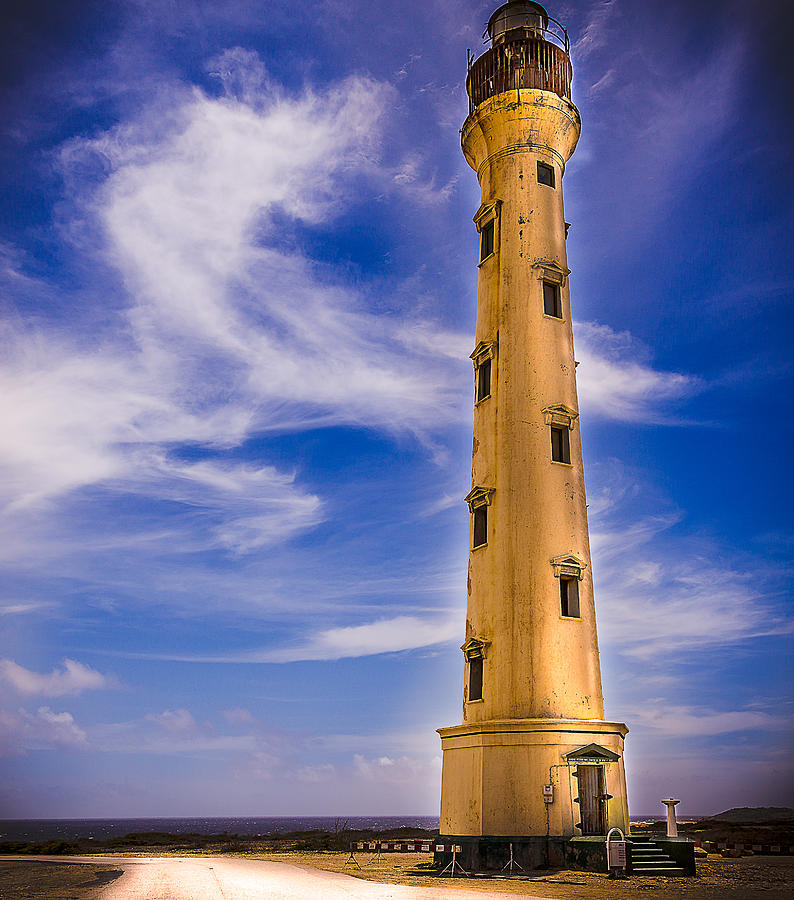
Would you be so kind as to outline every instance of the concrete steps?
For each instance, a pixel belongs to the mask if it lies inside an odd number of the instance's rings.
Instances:
[[[685,876],[685,871],[658,846],[652,841],[645,839],[640,839],[629,836],[631,843],[629,847],[631,862],[631,874],[636,875],[650,875],[670,877],[675,876]]]

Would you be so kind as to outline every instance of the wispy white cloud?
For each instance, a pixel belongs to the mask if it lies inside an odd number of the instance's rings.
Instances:
[[[377,172],[378,119],[391,98],[387,85],[355,77],[321,92],[288,97],[272,86],[256,56],[238,49],[220,57],[212,67],[227,89],[225,98],[175,91],[169,106],[162,98],[137,120],[94,138],[72,140],[60,154],[68,192],[62,215],[74,243],[103,262],[104,291],[127,298],[113,329],[99,328],[94,341],[58,322],[27,331],[10,329],[3,336],[12,349],[0,369],[0,405],[6,426],[0,441],[5,526],[12,546],[34,518],[55,538],[58,502],[94,488],[175,505],[185,515],[167,518],[171,550],[216,547],[243,554],[313,527],[324,518],[320,499],[297,483],[295,473],[214,458],[256,434],[338,424],[419,433],[456,420],[464,406],[448,361],[420,337],[428,326],[370,312],[359,289],[350,290],[333,271],[280,244],[280,216],[317,227],[329,221],[343,205],[341,185]],[[7,253],[6,282],[20,279],[18,260]],[[190,463],[174,451],[189,446]],[[139,540],[128,528],[118,539]],[[162,542],[162,528],[151,536]]]
[[[695,651],[742,643],[758,638],[794,632],[794,621],[764,590],[763,566],[749,556],[743,557],[744,567],[705,537],[675,534],[675,529],[685,523],[685,515],[647,485],[636,471],[615,461],[590,470],[599,482],[591,504],[591,542],[599,623],[599,635],[604,644],[634,658],[664,669],[671,660],[686,658]]]
[[[32,602],[13,602],[0,604],[0,616],[11,615],[20,615],[30,613],[51,606],[51,602],[30,601]]]
[[[72,714],[65,712],[54,712],[50,707],[42,706],[33,714],[21,708],[16,713],[0,710],[0,756],[11,756],[23,754],[32,750],[73,749],[84,749],[87,745],[86,732],[76,724]]]
[[[573,42],[572,53],[575,60],[582,59],[588,56],[595,51],[605,46],[609,41],[611,24],[618,5],[617,0],[599,0],[591,6],[581,35]]]
[[[361,624],[322,630],[302,646],[290,648],[286,647],[265,655],[262,661],[285,662],[300,660],[330,660],[395,652],[419,648],[454,640],[460,632],[460,623],[457,615],[444,618],[435,617],[399,616]]]
[[[174,710],[166,710],[161,713],[145,715],[146,720],[155,723],[165,731],[172,734],[187,735],[191,736],[197,733],[201,729],[191,712],[183,708]]]
[[[326,753],[360,756],[367,758],[377,758],[385,754],[391,757],[400,756],[420,756],[424,758],[435,756],[439,748],[438,737],[435,731],[439,723],[432,718],[433,712],[432,708],[428,708],[426,721],[412,721],[412,728],[401,731],[369,732],[362,730],[354,734],[344,734],[326,733],[313,737],[311,744]]]
[[[646,360],[647,352],[628,332],[616,332],[607,326],[591,322],[579,322],[575,324],[576,354],[581,365],[577,368],[577,381],[582,414],[596,418],[636,423],[675,424],[676,418],[669,408],[677,402],[689,398],[704,387],[697,378],[684,374],[657,370]]]
[[[252,713],[247,709],[239,707],[222,710],[222,714],[227,721],[233,725],[245,725],[253,723],[255,719]]]
[[[339,777],[336,767],[329,763],[324,763],[316,765],[301,766],[294,770],[293,775],[298,781],[310,784],[316,784],[326,782]]]
[[[448,509],[453,508],[463,501],[460,495],[443,494],[442,496],[434,500],[422,510],[418,511],[417,515],[421,518],[433,516]]]
[[[591,98],[594,98],[605,90],[613,85],[615,81],[617,72],[616,68],[611,68],[594,83],[590,87],[588,93]]]
[[[417,782],[439,777],[441,768],[441,756],[434,756],[429,759],[405,755],[399,756],[392,756],[384,755],[373,759],[360,754],[355,754],[353,760],[353,767],[356,778],[366,781],[373,781],[383,784],[413,784]]]
[[[245,650],[227,654],[193,656],[180,654],[124,654],[151,658],[190,661],[237,663],[286,663],[300,661],[334,660],[408,651],[457,640],[460,630],[459,614],[414,616],[403,615],[359,624],[323,629],[276,648]]]
[[[401,66],[399,70],[394,73],[394,77],[398,79],[403,79],[408,75],[409,71],[414,64],[416,62],[421,59],[421,54],[410,54],[403,64]]]
[[[56,697],[79,694],[88,690],[100,690],[116,687],[115,679],[74,660],[64,658],[62,668],[57,668],[48,674],[37,673],[23,667],[9,659],[1,659],[0,664],[0,678],[19,693],[31,695],[37,694],[48,697]]]
[[[392,174],[392,182],[401,188],[404,194],[413,201],[425,205],[432,205],[445,202],[451,198],[458,179],[457,175],[439,187],[436,183],[436,175],[426,175],[427,164],[418,155],[412,154],[404,158],[400,165]]]
[[[127,752],[131,746],[139,753],[184,756],[208,754],[248,754],[264,747],[266,741],[252,730],[244,734],[223,734],[209,721],[198,721],[190,710],[183,708],[176,708],[148,714],[141,718],[125,721],[96,724],[85,728],[87,741],[93,750],[104,753]]]
[[[162,98],[136,121],[99,136],[71,141],[60,154],[68,195],[63,207],[70,235],[104,264],[105,292],[117,294],[114,329],[100,329],[92,342],[61,324],[6,332],[12,350],[0,371],[0,410],[7,425],[0,440],[6,556],[18,564],[31,555],[70,549],[75,520],[58,536],[58,504],[92,490],[132,496],[181,511],[143,529],[131,520],[102,537],[109,545],[168,546],[172,552],[217,549],[243,555],[314,528],[327,514],[319,497],[300,483],[300,474],[228,459],[249,437],[271,432],[343,424],[418,435],[440,462],[446,450],[429,434],[470,415],[465,383],[470,337],[409,316],[374,314],[361,287],[351,290],[334,271],[281,244],[281,218],[320,227],[332,219],[363,176],[384,174],[377,161],[379,119],[393,97],[389,86],[355,77],[322,91],[287,96],[270,83],[258,57],[238,48],[216,59],[211,67],[226,89],[224,98],[176,90],[169,105]],[[583,401],[595,414],[632,421],[661,421],[659,406],[692,390],[687,376],[657,372],[633,359],[627,339],[598,326],[580,327]],[[400,180],[415,185],[421,166],[408,158]],[[8,278],[17,278],[19,262],[9,254]],[[84,532],[85,547],[96,542]]]
[[[654,8],[648,7],[635,14],[617,0],[599,0],[591,8],[584,31],[573,47],[574,76],[587,87],[574,92],[586,123],[578,148],[568,167],[571,174],[587,169],[585,192],[568,191],[566,212],[582,227],[586,242],[581,252],[602,259],[607,247],[613,255],[623,243],[637,247],[670,231],[670,207],[681,205],[697,186],[697,181],[721,151],[720,143],[736,118],[740,94],[736,90],[747,57],[746,34],[733,26],[716,35],[695,59],[685,49],[689,40],[697,40],[698,17],[680,26],[671,9],[664,10],[659,27],[653,27]],[[683,93],[669,71],[687,71],[687,89]]]
[[[641,521],[636,528],[607,534],[598,531],[594,536],[594,554],[598,561],[600,633],[605,642],[633,657],[660,663],[662,659],[679,658],[699,649],[713,648],[791,632],[794,625],[756,586],[755,573],[738,571],[699,552],[680,553],[677,540],[661,550],[650,542],[673,523],[661,518]]]
[[[789,715],[777,715],[757,709],[748,709],[720,711],[704,706],[698,707],[677,705],[659,701],[641,704],[633,713],[633,724],[647,730],[652,734],[662,734],[667,737],[703,737],[747,731],[775,731],[791,729]]]

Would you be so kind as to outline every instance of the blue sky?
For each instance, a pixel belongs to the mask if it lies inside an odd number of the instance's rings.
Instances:
[[[466,48],[476,49],[493,4],[456,0],[410,4],[338,2],[38,2],[6,15],[2,70],[0,285],[2,312],[0,487],[0,816],[436,814],[441,752],[435,728],[460,722],[471,434],[477,185],[460,152]],[[661,796],[681,796],[681,812],[706,813],[741,805],[792,805],[792,495],[787,448],[791,445],[792,231],[790,27],[781,1],[647,4],[636,0],[571,1],[548,8],[572,33],[575,101],[585,125],[564,182],[594,574],[607,715],[628,723],[629,790],[632,813],[660,813]]]

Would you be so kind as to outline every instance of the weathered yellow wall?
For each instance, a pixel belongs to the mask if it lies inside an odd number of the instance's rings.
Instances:
[[[578,424],[571,433],[571,466],[552,462],[549,431],[542,410],[557,402],[578,410],[568,286],[561,287],[563,320],[544,315],[541,270],[532,266],[540,260],[552,261],[567,270],[562,189],[564,163],[574,150],[579,133],[579,115],[571,103],[545,91],[504,92],[485,102],[467,119],[462,134],[464,154],[480,178],[483,204],[500,201],[497,252],[480,265],[476,341],[499,340],[491,398],[476,405],[472,485],[493,487],[488,546],[471,551],[467,635],[491,640],[486,656],[483,702],[464,704],[464,723],[502,717],[601,718],[603,711],[593,599],[584,482]],[[569,552],[588,564],[580,585],[581,619],[565,619],[560,615],[559,586],[549,559]],[[555,188],[537,183],[537,160],[555,167]]]
[[[464,688],[463,726],[440,729],[443,751],[441,833],[456,835],[574,835],[579,817],[573,802],[577,789],[562,755],[594,742],[620,755],[620,761],[607,764],[609,826],[629,827],[622,753],[625,725],[604,722],[579,425],[570,432],[570,465],[553,462],[545,407],[561,404],[578,413],[568,280],[561,285],[562,320],[544,314],[541,262],[567,271],[562,185],[564,168],[578,141],[581,120],[574,104],[550,92],[528,89],[501,93],[482,103],[467,119],[462,130],[463,152],[480,180],[482,204],[497,208],[495,254],[480,263],[475,344],[496,342],[490,397],[475,406],[472,487],[493,489],[488,510],[488,544],[470,551],[466,637],[486,641],[482,700],[469,702]],[[559,584],[550,560],[570,553],[586,565],[579,586],[581,614],[576,619],[561,616]],[[555,168],[555,188],[537,182],[538,160]],[[542,785],[555,783],[555,802],[543,804]]]
[[[507,836],[536,835],[569,836],[581,833],[576,827],[579,820],[577,779],[573,776],[577,764],[567,764],[564,755],[594,742],[620,756],[620,760],[604,764],[607,793],[611,795],[607,808],[608,827],[620,827],[626,832],[629,826],[623,757],[623,739],[628,729],[621,723],[550,719],[519,720],[509,719],[440,729],[443,751],[442,798],[440,832],[446,835],[492,835]],[[553,801],[547,805],[543,799],[542,786],[549,783],[554,787]]]

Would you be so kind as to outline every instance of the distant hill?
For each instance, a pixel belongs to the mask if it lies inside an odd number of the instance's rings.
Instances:
[[[733,808],[708,818],[712,820],[740,823],[752,823],[794,820],[794,808],[782,807],[771,807],[749,808],[743,807],[741,808]]]

